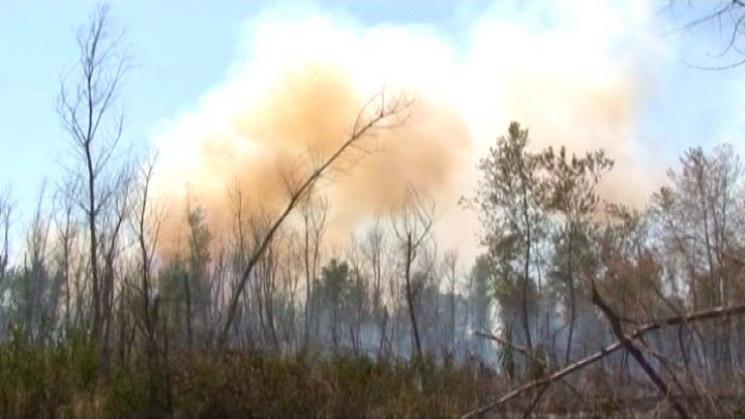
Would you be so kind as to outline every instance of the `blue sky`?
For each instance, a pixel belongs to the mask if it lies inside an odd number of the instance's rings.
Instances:
[[[520,13],[524,9],[542,8],[542,2],[501,2],[499,8],[485,1],[452,2],[447,0],[421,1],[370,0],[360,1],[290,2],[277,6],[276,2],[228,1],[122,0],[112,2],[112,10],[118,24],[126,29],[134,66],[126,77],[122,96],[126,110],[127,136],[133,141],[148,142],[153,134],[162,128],[163,123],[198,107],[204,95],[226,80],[244,49],[247,23],[262,13],[280,8],[295,14],[322,13],[350,21],[362,28],[383,24],[392,25],[424,24],[459,49],[471,24],[487,10],[503,10],[526,25],[552,26],[551,13]],[[59,125],[54,106],[61,74],[76,60],[75,28],[85,23],[96,2],[80,0],[54,1],[4,0],[0,17],[0,173],[0,187],[10,184],[21,212],[29,212],[44,177],[58,174],[70,144]],[[647,150],[641,156],[649,164],[671,165],[685,148],[693,144],[710,145],[723,140],[741,146],[745,129],[743,94],[745,67],[724,71],[704,71],[687,66],[684,60],[706,64],[711,58],[707,54],[717,51],[723,40],[714,28],[704,28],[692,34],[682,33],[663,34],[660,38],[671,55],[666,61],[640,54],[640,69],[651,79],[649,93],[641,100],[638,135],[640,146]],[[663,13],[655,15],[661,34],[683,22],[694,13],[680,8],[677,14]]]

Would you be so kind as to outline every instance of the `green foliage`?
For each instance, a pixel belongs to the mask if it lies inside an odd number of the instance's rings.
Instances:
[[[503,372],[509,380],[514,380],[516,377],[516,365],[514,355],[514,351],[512,347],[508,345],[504,345],[498,355],[499,362]]]
[[[147,385],[147,378],[144,368],[140,368],[130,369],[117,369],[109,384],[108,393],[104,405],[104,411],[112,414],[128,416],[137,415],[141,415],[155,412],[149,412]]]
[[[332,259],[327,266],[322,268],[321,279],[318,291],[325,304],[337,308],[344,299],[344,296],[348,291],[350,273],[348,264],[345,262],[341,262],[336,259]]]
[[[440,416],[461,413],[478,393],[474,370],[466,366],[441,367],[432,357],[416,358],[408,362],[386,359],[372,360],[366,357],[339,354],[326,359],[303,352],[288,357],[259,351],[245,351],[220,358],[210,357],[197,357],[181,363],[182,367],[176,372],[175,389],[177,410],[185,414],[225,412],[235,415],[278,416],[298,415],[309,416],[325,415],[338,416],[363,415],[411,415]]]
[[[526,379],[530,381],[542,379],[548,374],[547,361],[547,356],[545,346],[541,344],[535,347],[531,357],[528,361],[527,375]]]
[[[97,351],[95,347],[74,338],[64,345],[58,344],[48,348],[39,347],[28,340],[24,330],[18,327],[13,327],[8,340],[0,344],[0,412],[13,414],[34,415],[51,415],[69,412],[75,395],[92,395],[96,388],[95,383],[98,377]]]
[[[508,135],[499,138],[495,147],[490,148],[488,156],[481,160],[479,167],[482,174],[474,201],[481,211],[482,222],[486,230],[481,242],[488,248],[488,254],[495,276],[495,294],[501,305],[517,306],[519,298],[527,299],[536,292],[532,281],[535,248],[541,239],[545,236],[546,214],[543,206],[548,186],[543,173],[543,155],[528,150],[528,130],[514,122],[509,125]],[[520,296],[519,290],[525,290],[525,295]]]

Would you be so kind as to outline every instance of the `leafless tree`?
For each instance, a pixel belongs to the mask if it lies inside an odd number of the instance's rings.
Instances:
[[[379,353],[381,353],[386,341],[386,335],[388,323],[388,311],[386,307],[384,276],[388,273],[383,271],[387,265],[387,253],[388,247],[387,238],[380,218],[376,217],[372,226],[365,237],[363,245],[363,250],[369,270],[370,280],[371,304],[372,314],[379,328]]]
[[[328,209],[328,201],[322,197],[315,197],[310,194],[302,203],[300,209],[302,217],[303,248],[303,262],[305,274],[305,294],[304,317],[304,341],[306,345],[309,343],[309,336],[311,328],[313,324],[315,313],[312,299],[314,295],[313,292],[314,285],[317,279],[321,255],[322,240],[326,229]]]
[[[79,227],[75,215],[78,188],[78,184],[73,179],[69,179],[58,188],[57,197],[58,207],[56,224],[57,236],[56,246],[57,254],[57,268],[62,279],[65,291],[64,302],[64,327],[67,334],[71,332],[72,311],[75,261],[75,254],[78,241]]]
[[[0,286],[2,286],[9,265],[10,257],[10,237],[11,219],[13,212],[14,205],[11,198],[10,189],[6,189],[0,196],[0,237],[1,241],[0,254]]]
[[[46,184],[44,184],[39,195],[35,212],[26,239],[26,253],[24,260],[23,293],[22,301],[23,311],[22,315],[24,328],[27,338],[31,341],[42,341],[47,326],[44,322],[45,317],[45,308],[49,307],[44,299],[46,289],[49,285],[49,275],[47,262],[49,223],[44,213],[43,205],[46,188]]]
[[[219,345],[223,347],[227,344],[227,339],[237,311],[240,298],[253,271],[262,256],[266,252],[278,231],[288,217],[302,201],[312,192],[323,177],[341,157],[355,150],[360,150],[361,143],[368,136],[381,129],[391,128],[402,123],[402,114],[409,106],[410,102],[402,97],[390,99],[382,93],[370,100],[361,111],[351,130],[350,134],[333,153],[311,171],[304,180],[290,187],[288,201],[275,220],[269,223],[269,227],[249,257],[245,268],[236,287],[232,292],[225,319],[219,338]]]
[[[140,284],[139,289],[142,308],[137,318],[144,329],[145,343],[145,348],[144,352],[147,359],[148,371],[150,375],[149,393],[150,405],[154,408],[157,404],[158,394],[156,385],[159,373],[159,359],[157,329],[156,321],[159,315],[155,311],[159,308],[154,306],[153,273],[153,264],[163,218],[165,213],[162,207],[153,202],[152,189],[152,184],[157,157],[155,154],[140,166],[138,176],[138,185],[134,211],[135,216],[130,219],[136,236],[140,262]]]
[[[461,418],[479,417],[511,400],[532,390],[561,379],[590,365],[603,359],[614,352],[624,348],[624,342],[619,341],[602,348],[600,351],[576,361],[552,373],[546,377],[528,382],[508,392],[499,398],[465,414]],[[718,307],[657,320],[639,325],[631,332],[624,334],[624,341],[631,341],[639,340],[644,335],[650,332],[683,324],[705,321],[731,315],[740,315],[745,313],[745,304],[727,307]]]
[[[456,346],[457,315],[456,300],[456,287],[458,280],[458,255],[456,251],[448,251],[443,258],[443,269],[447,287],[449,304],[448,311],[448,327],[447,334],[451,352],[455,350]]]
[[[723,44],[720,50],[713,55],[714,60],[725,59],[730,61],[724,64],[712,65],[693,65],[693,67],[708,70],[725,70],[740,66],[745,63],[745,49],[742,43],[742,35],[745,28],[745,1],[739,0],[718,0],[703,2],[669,0],[667,9],[676,15],[679,11],[681,2],[684,9],[693,13],[695,17],[683,23],[676,31],[682,31],[691,33],[703,28],[713,28],[718,32]]]
[[[433,227],[435,210],[434,203],[430,198],[422,195],[413,188],[409,187],[406,199],[401,208],[397,212],[392,225],[398,239],[401,244],[404,256],[403,265],[404,290],[412,332],[412,337],[415,345],[416,355],[420,357],[423,356],[420,332],[417,320],[417,295],[419,291],[419,285],[415,283],[414,274],[414,263],[426,240],[431,238],[430,233]]]
[[[85,193],[81,204],[87,220],[90,271],[92,283],[92,309],[91,336],[98,341],[103,338],[105,318],[103,305],[107,297],[103,288],[101,263],[100,220],[101,213],[109,205],[113,194],[105,179],[123,133],[123,113],[117,109],[117,99],[122,79],[127,69],[128,57],[120,48],[122,34],[114,29],[107,6],[103,5],[96,10],[87,27],[80,28],[77,38],[80,55],[73,78],[62,81],[58,101],[58,115],[70,138],[73,148],[83,167],[82,172]]]

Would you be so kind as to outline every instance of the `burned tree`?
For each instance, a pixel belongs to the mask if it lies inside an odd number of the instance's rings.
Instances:
[[[92,311],[90,335],[95,340],[102,340],[107,307],[103,280],[100,227],[102,213],[109,209],[114,192],[109,181],[117,148],[123,133],[123,115],[117,107],[118,96],[122,79],[127,69],[128,58],[125,51],[121,51],[122,34],[116,31],[111,20],[108,7],[102,5],[92,16],[89,25],[80,29],[77,38],[80,54],[75,71],[63,80],[58,99],[58,114],[62,124],[69,136],[72,147],[80,163],[84,186],[81,203],[87,224],[90,276],[92,283]]]
[[[257,241],[257,245],[248,259],[236,287],[232,290],[223,324],[219,336],[219,345],[223,347],[227,344],[227,340],[238,309],[240,298],[255,267],[269,247],[275,236],[288,217],[296,208],[316,187],[318,183],[333,167],[343,157],[364,145],[365,138],[382,129],[390,129],[402,123],[404,117],[403,113],[409,106],[410,102],[403,97],[390,99],[383,92],[370,100],[362,109],[352,127],[350,134],[338,147],[335,151],[316,165],[304,179],[289,185],[288,201],[275,219],[269,223],[265,234]]]
[[[414,188],[409,188],[406,199],[393,220],[393,228],[404,256],[402,261],[404,285],[404,294],[408,311],[415,354],[421,358],[423,354],[419,326],[417,318],[418,295],[422,285],[420,282],[425,279],[420,276],[417,282],[414,263],[419,253],[423,251],[427,240],[431,238],[430,234],[434,223],[434,203],[428,198],[421,195]]]

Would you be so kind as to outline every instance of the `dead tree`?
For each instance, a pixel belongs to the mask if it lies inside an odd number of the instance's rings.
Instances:
[[[263,255],[270,245],[278,231],[288,217],[302,201],[314,190],[318,183],[332,167],[337,162],[344,156],[356,149],[360,149],[361,142],[368,136],[381,129],[390,128],[402,122],[402,111],[409,107],[410,102],[401,97],[390,101],[386,101],[387,97],[382,93],[373,97],[363,108],[357,118],[349,135],[332,154],[310,172],[305,179],[291,188],[289,192],[289,199],[274,221],[269,223],[269,227],[250,255],[236,288],[232,291],[225,318],[218,340],[218,345],[223,348],[227,343],[228,336],[239,306],[240,298],[253,271]]]
[[[142,308],[138,323],[143,326],[145,338],[145,354],[147,361],[149,380],[149,396],[151,409],[157,406],[157,389],[156,385],[159,374],[158,368],[159,358],[155,320],[158,316],[153,305],[152,265],[160,230],[163,212],[152,204],[152,182],[156,160],[154,156],[146,162],[140,169],[139,178],[139,185],[134,218],[132,219],[137,240],[140,260],[140,287]]]
[[[118,50],[122,35],[113,30],[108,7],[104,5],[98,8],[91,18],[89,25],[80,29],[77,38],[80,53],[75,80],[70,83],[63,80],[58,99],[58,115],[71,140],[74,150],[82,161],[85,190],[81,204],[86,218],[89,241],[89,260],[92,285],[92,307],[91,336],[96,340],[103,338],[104,312],[104,292],[101,279],[99,217],[112,195],[105,187],[104,180],[106,173],[123,132],[123,114],[116,109],[117,96],[122,79],[127,68],[127,55]]]
[[[316,199],[310,195],[302,204],[301,210],[303,221],[303,262],[305,273],[305,295],[304,318],[304,345],[309,343],[311,327],[317,311],[313,301],[314,295],[313,291],[315,282],[317,278],[320,259],[321,241],[324,235],[326,228],[328,209],[328,201],[322,198]]]
[[[531,381],[507,393],[496,400],[464,414],[462,418],[468,418],[480,416],[536,388],[542,387],[590,365],[624,347],[622,342],[618,341],[589,356],[574,362],[542,379]],[[681,325],[686,325],[697,322],[741,314],[745,313],[745,304],[726,307],[719,307],[695,312],[682,316],[677,316],[651,322],[640,325],[632,332],[624,335],[626,340],[631,341],[638,339],[648,332]]]
[[[44,184],[39,195],[34,216],[26,236],[26,253],[24,257],[24,269],[22,295],[21,299],[23,308],[22,313],[25,334],[30,342],[38,341],[43,343],[43,339],[45,331],[45,309],[47,305],[44,300],[45,290],[48,286],[49,278],[47,267],[47,255],[48,235],[50,226],[44,214],[43,205],[46,188]]]
[[[9,265],[10,243],[9,239],[10,235],[11,219],[13,209],[13,205],[9,189],[7,191],[0,195],[0,237],[1,241],[0,248],[0,286],[2,286]]]
[[[378,325],[380,334],[378,348],[379,355],[381,354],[386,340],[387,321],[388,319],[384,296],[383,277],[383,268],[388,265],[384,259],[386,256],[387,243],[386,236],[381,224],[380,218],[376,217],[374,225],[368,232],[363,245],[368,266],[369,264],[372,297],[371,305],[373,317]]]
[[[707,70],[726,70],[745,64],[745,56],[743,47],[741,43],[741,36],[745,27],[745,0],[716,0],[708,2],[693,2],[689,1],[683,2],[685,7],[692,9],[698,16],[679,27],[677,31],[691,32],[705,25],[713,25],[724,39],[723,46],[721,50],[711,55],[717,59],[723,59],[734,54],[735,58],[726,64],[709,66],[692,65],[692,67]],[[678,0],[669,0],[669,9],[675,14],[675,6],[682,1]],[[706,8],[701,11],[697,9],[702,5]]]
[[[114,325],[114,317],[116,281],[122,276],[118,264],[122,250],[122,242],[124,238],[126,224],[131,212],[130,204],[132,184],[132,177],[128,168],[121,170],[113,181],[109,191],[111,204],[106,212],[101,213],[99,228],[99,241],[103,265],[100,277],[101,281],[101,300],[100,311],[103,330],[100,342],[102,353],[103,369],[104,373],[108,373],[111,348],[111,336]]]
[[[75,217],[75,213],[78,189],[78,184],[72,178],[60,186],[56,197],[60,210],[57,214],[56,224],[57,236],[56,244],[57,250],[57,269],[62,279],[64,287],[64,332],[69,335],[72,327],[71,319],[72,311],[72,301],[73,297],[72,292],[75,265],[74,260],[76,246],[78,242],[79,234],[78,225]]]
[[[609,322],[614,333],[621,344],[628,353],[632,355],[642,368],[645,373],[658,389],[663,397],[668,398],[670,391],[664,380],[660,377],[651,365],[647,362],[642,353],[626,335],[621,324],[621,321],[618,316],[602,298],[593,281],[592,286],[592,301],[603,313]],[[670,403],[681,418],[688,418],[689,416],[686,410],[677,400],[670,398]]]
[[[404,274],[404,293],[407,305],[413,341],[415,345],[416,355],[421,358],[423,354],[416,312],[417,308],[416,300],[419,288],[412,277],[413,273],[414,262],[424,242],[428,238],[434,222],[434,203],[426,202],[423,197],[410,187],[405,201],[393,222],[393,228],[395,233],[402,245],[404,256],[403,266]]]

